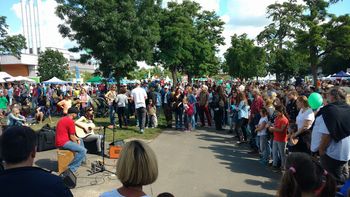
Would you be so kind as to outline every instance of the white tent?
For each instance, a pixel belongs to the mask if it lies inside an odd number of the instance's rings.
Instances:
[[[4,79],[0,78],[0,83],[5,83],[6,81]]]
[[[5,72],[0,72],[0,79],[4,79],[4,80],[14,77]]]
[[[20,76],[16,76],[18,77],[12,77],[7,80],[7,81],[12,82],[16,82],[14,81],[21,82],[36,82],[34,80],[26,77]]]
[[[69,83],[67,81],[63,81],[63,80],[56,78],[58,77],[54,77],[49,80],[42,82],[45,84],[64,84]]]

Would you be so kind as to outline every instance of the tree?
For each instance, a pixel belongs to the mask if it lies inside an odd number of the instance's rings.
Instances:
[[[290,0],[281,4],[282,3],[277,3],[269,5],[267,10],[268,16],[273,22],[264,28],[264,29],[257,37],[258,43],[263,45],[263,46],[267,52],[268,71],[276,74],[278,80],[288,80],[291,76],[303,73],[305,67],[306,59],[305,55],[295,50],[296,45],[294,41],[296,36],[296,32],[300,26],[304,6],[296,4],[296,0]]]
[[[53,77],[56,77],[64,80],[67,78],[68,68],[68,62],[61,52],[54,50],[49,49],[44,52],[40,53],[38,61],[38,68],[39,76],[41,76],[41,80],[44,81],[49,79]]]
[[[161,7],[161,0],[127,0],[123,1],[117,0],[56,0],[59,4],[56,10],[56,14],[66,22],[59,26],[60,33],[64,36],[76,41],[80,46],[71,50],[76,51],[87,49],[85,54],[81,56],[83,61],[93,57],[101,62],[100,69],[107,78],[112,74],[118,81],[136,68],[137,68],[136,61],[145,61],[152,64],[155,46],[159,39],[159,27],[158,20]]]
[[[81,77],[82,77],[84,82],[85,82],[92,78],[93,77],[93,73],[92,73],[85,71],[81,73]]]
[[[328,13],[327,10],[328,6],[332,3],[336,3],[338,1],[312,0],[304,0],[307,6],[307,11],[303,11],[302,22],[302,28],[297,31],[297,35],[296,39],[298,46],[299,51],[308,55],[308,61],[311,68],[313,77],[314,85],[317,86],[317,78],[318,74],[317,72],[323,59],[327,59],[327,56],[332,56],[334,51],[339,51],[348,52],[350,48],[350,19],[349,15],[346,15],[337,17],[334,15]]]
[[[235,33],[231,38],[231,47],[228,48],[224,55],[228,72],[232,77],[238,77],[242,79],[246,79],[254,77],[266,75],[265,64],[266,64],[265,57],[265,52],[263,48],[254,45],[254,40],[248,39],[247,34],[243,34],[239,36]]]
[[[224,24],[214,12],[202,11],[200,5],[195,2],[186,0],[181,4],[169,1],[167,9],[164,9],[162,13],[162,18],[160,23],[162,31],[161,32],[161,39],[158,45],[158,56],[160,64],[171,71],[174,83],[177,81],[176,73],[181,72],[188,75],[190,81],[193,76],[201,76],[209,74],[217,73],[220,63],[216,55],[218,50],[218,46],[224,44],[224,39],[221,34],[222,34]]]
[[[8,54],[13,55],[18,58],[20,58],[22,49],[26,49],[26,42],[25,38],[21,35],[19,35],[9,36],[7,30],[8,26],[6,23],[6,17],[4,16],[0,16],[0,53],[1,55]]]

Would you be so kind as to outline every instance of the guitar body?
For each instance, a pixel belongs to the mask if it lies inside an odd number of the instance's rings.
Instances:
[[[80,138],[84,138],[92,134],[94,134],[94,129],[96,128],[95,124],[91,122],[92,123],[83,122],[79,122],[80,125],[84,127],[82,128],[78,126],[75,126],[76,132],[76,136]],[[84,128],[89,128],[87,133]]]

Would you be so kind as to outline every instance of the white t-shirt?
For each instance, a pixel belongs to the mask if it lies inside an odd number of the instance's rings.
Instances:
[[[267,135],[267,129],[265,128],[257,132],[257,136],[262,136]],[[259,126],[265,122],[267,125],[268,121],[268,118],[266,117],[261,117],[258,124]]]
[[[323,131],[322,133],[321,130],[323,129],[327,129],[326,127],[322,116],[320,116],[316,118],[311,135],[311,144],[310,148],[312,152],[317,152],[319,148],[321,141]]]
[[[302,112],[304,110],[300,110],[297,117],[296,118],[296,123],[299,131],[299,128],[303,127],[304,123],[304,121],[309,120],[313,122],[315,119],[314,113],[313,112],[311,108],[307,109],[306,111]],[[310,128],[312,124],[310,124],[309,128],[306,129],[309,129]]]
[[[141,108],[142,107],[146,107],[146,101],[145,101],[147,98],[147,94],[145,90],[146,89],[140,88],[142,87],[138,87],[134,89],[133,89],[131,93],[131,96],[134,101],[135,105],[135,109]]]
[[[111,190],[113,191],[106,192],[100,195],[100,197],[124,197],[126,196],[122,196],[118,191],[119,190]],[[143,195],[145,196],[141,196],[144,197],[150,197],[147,195]]]
[[[335,142],[332,138],[329,145],[326,150],[326,154],[330,157],[336,160],[341,161],[349,161],[350,159],[350,136],[347,137],[338,142]],[[323,118],[322,115],[319,119],[320,121],[318,127],[319,127],[318,130],[313,129],[313,130],[322,134],[330,134],[327,127],[326,126]]]

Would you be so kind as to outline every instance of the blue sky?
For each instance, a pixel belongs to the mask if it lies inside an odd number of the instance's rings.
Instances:
[[[277,1],[275,0],[194,0],[201,4],[204,9],[214,9],[222,19],[226,22],[224,36],[228,44],[230,37],[235,33],[239,34],[246,33],[253,38],[270,22],[266,18],[265,12],[266,10],[266,6]],[[54,9],[56,4],[54,0],[42,0],[43,2],[42,11],[40,11],[41,19],[43,24],[42,27],[44,34],[43,38],[46,46],[57,45],[52,47],[66,48],[72,45],[71,41],[61,38],[57,30],[57,26],[61,21],[54,15]],[[20,0],[0,0],[0,15],[3,15],[7,17],[7,22],[10,28],[10,33],[21,33],[22,26],[20,18],[18,18],[20,12],[19,5]],[[350,0],[344,0],[329,7],[329,11],[337,15],[350,14]],[[221,50],[225,50],[228,46],[224,46]]]

